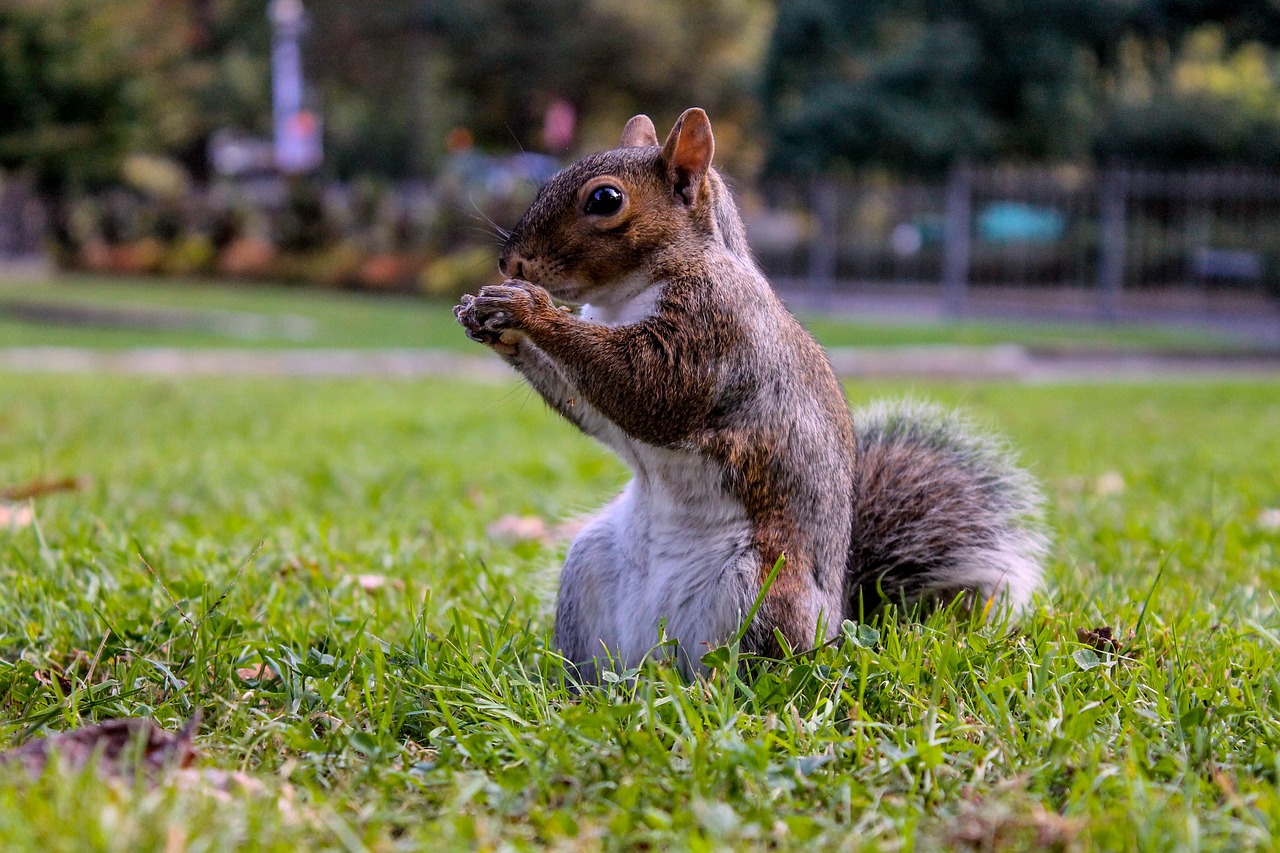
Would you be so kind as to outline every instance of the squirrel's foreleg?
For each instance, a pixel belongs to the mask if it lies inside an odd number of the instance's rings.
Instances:
[[[584,397],[581,391],[572,384],[552,359],[528,339],[522,336],[510,343],[511,353],[500,353],[505,361],[518,371],[547,404],[586,434],[613,447],[622,438],[618,428],[593,407]]]

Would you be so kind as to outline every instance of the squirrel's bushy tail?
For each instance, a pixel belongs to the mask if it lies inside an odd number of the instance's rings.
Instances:
[[[1005,444],[981,432],[960,415],[927,405],[910,402],[875,405],[854,414],[858,445],[855,478],[854,523],[848,572],[849,613],[854,618],[874,612],[882,603],[947,602],[959,595],[969,595],[978,608],[990,601],[1012,614],[1024,608],[1040,584],[1047,543],[1040,524],[1041,494],[1034,479],[1018,465]]]

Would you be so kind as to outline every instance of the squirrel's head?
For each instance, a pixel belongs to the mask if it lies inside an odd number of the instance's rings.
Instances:
[[[543,187],[506,242],[499,263],[502,274],[544,286],[555,298],[569,302],[589,302],[639,275],[649,276],[661,273],[660,267],[673,259],[703,257],[710,243],[728,241],[721,236],[726,227],[742,229],[726,189],[711,167],[714,145],[709,119],[704,111],[695,107],[684,112],[660,147],[651,119],[639,114],[626,123],[619,148],[590,155],[556,175]],[[733,221],[724,226],[717,224],[728,215]]]

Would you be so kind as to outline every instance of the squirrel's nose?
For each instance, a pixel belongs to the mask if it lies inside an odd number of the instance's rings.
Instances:
[[[519,278],[523,278],[523,262],[518,258],[512,258],[504,253],[499,260],[499,268],[501,273],[505,276]]]

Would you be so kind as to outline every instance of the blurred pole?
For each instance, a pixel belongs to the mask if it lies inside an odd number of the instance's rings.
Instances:
[[[1126,218],[1127,174],[1123,169],[1107,168],[1101,174],[1099,206],[1100,252],[1098,271],[1098,311],[1101,318],[1114,320],[1118,315],[1125,268],[1126,242]]]
[[[305,29],[305,12],[300,0],[272,0],[268,10],[273,27],[272,68],[273,115],[276,166],[285,174],[294,174],[311,170],[319,166],[321,159],[320,132],[318,117],[304,106],[304,87],[301,63],[300,41]]]
[[[943,275],[943,294],[946,313],[954,317],[962,316],[966,310],[968,291],[968,275],[970,263],[971,219],[973,168],[968,159],[961,159],[954,164],[949,175],[946,191],[945,207]]]
[[[830,307],[837,271],[837,255],[839,196],[838,190],[830,175],[814,175],[811,186],[811,204],[816,223],[810,245],[808,274],[809,284],[823,307]]]

